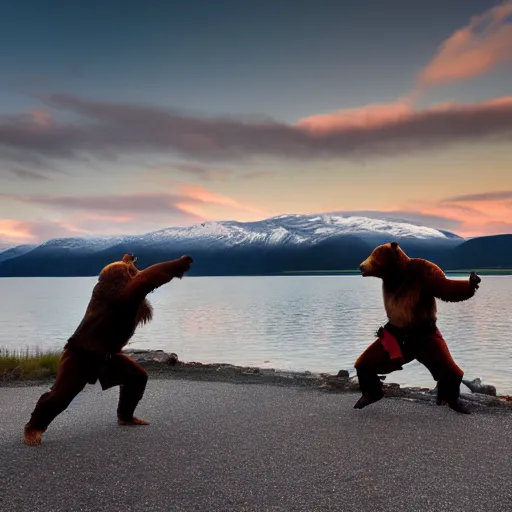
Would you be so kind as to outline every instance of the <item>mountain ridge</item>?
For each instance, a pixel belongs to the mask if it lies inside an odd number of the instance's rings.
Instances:
[[[0,277],[59,276],[74,276],[97,275],[103,266],[119,258],[126,252],[136,253],[141,268],[163,260],[178,257],[185,253],[191,253],[196,261],[189,275],[240,275],[271,274],[294,271],[328,271],[357,269],[358,265],[378,244],[396,240],[411,257],[422,257],[433,261],[445,269],[479,267],[512,268],[512,235],[497,235],[465,239],[454,233],[395,218],[389,215],[380,218],[329,212],[320,214],[284,214],[253,222],[217,221],[200,223],[184,227],[168,227],[138,235],[55,238],[38,245],[16,246],[0,253]]]

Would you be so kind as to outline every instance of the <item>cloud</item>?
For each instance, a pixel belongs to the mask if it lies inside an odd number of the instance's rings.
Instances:
[[[382,219],[401,220],[452,232],[463,237],[469,237],[499,234],[512,234],[512,191],[501,191],[462,195],[445,198],[432,202],[418,202],[402,205],[402,207],[386,210],[369,210],[347,211],[337,212],[348,215],[359,215]]]
[[[256,213],[254,214],[265,215],[264,211],[249,204],[242,203],[227,196],[213,192],[203,187],[187,184],[179,184],[180,191],[186,199],[179,204],[182,205],[186,205],[186,208],[190,208],[190,202],[197,202],[205,204],[219,205],[243,212]]]
[[[20,245],[27,244],[38,243],[45,240],[58,237],[72,237],[88,233],[68,222],[52,221],[24,221],[13,219],[0,219],[0,237],[4,241]]]
[[[40,206],[51,212],[54,219],[37,224],[8,222],[4,226],[6,232],[0,234],[28,238],[35,236],[32,227],[36,225],[38,235],[43,234],[43,228],[54,236],[65,236],[70,232],[89,234],[133,234],[137,232],[144,232],[169,226],[186,225],[216,218],[220,215],[226,218],[244,218],[249,221],[267,214],[253,206],[211,191],[203,187],[192,186],[182,182],[174,185],[175,193],[161,192],[153,192],[115,195],[90,195],[86,196],[70,195],[46,195],[0,194],[0,199],[7,199],[21,203]],[[212,217],[211,210],[217,210],[217,214]]]
[[[313,115],[298,121],[295,126],[315,134],[328,134],[335,131],[342,132],[348,132],[352,130],[377,130],[395,123],[399,123],[409,120],[414,114],[410,102],[403,100],[398,100],[395,102],[384,104],[372,104],[361,107],[349,109],[342,109],[324,114]]]
[[[445,104],[415,112],[406,105],[384,105],[340,112],[327,116],[312,116],[293,125],[267,121],[263,123],[248,122],[231,118],[188,117],[168,110],[144,106],[96,101],[60,94],[47,98],[47,103],[55,108],[74,113],[82,120],[67,124],[55,118],[32,113],[25,115],[0,117],[0,150],[16,151],[25,158],[28,153],[36,158],[85,158],[89,156],[111,158],[120,155],[143,153],[170,153],[198,160],[247,160],[260,157],[273,157],[303,159],[351,157],[356,156],[399,155],[413,151],[436,147],[440,148],[454,142],[472,142],[491,137],[499,137],[508,140],[512,132],[512,96],[473,104]],[[192,167],[181,168],[191,172]]]
[[[7,219],[0,220],[0,238],[18,243],[41,242],[51,238],[71,236],[137,234],[168,226],[196,223],[204,219],[180,208],[177,203],[184,197],[163,193],[100,196],[26,195],[1,194],[0,198],[13,200],[21,203],[41,206],[46,210],[45,215],[51,219],[37,222],[26,222]],[[194,202],[193,198],[187,198],[188,202]]]
[[[31,234],[26,227],[25,223],[21,221],[13,219],[0,219],[0,236],[4,239],[12,241],[21,241],[28,238],[31,238]]]
[[[470,202],[495,201],[512,200],[512,190],[503,190],[505,191],[490,192],[475,194],[462,195],[449,198],[441,201],[445,203]]]
[[[40,173],[33,171],[28,170],[21,168],[10,168],[6,170],[10,174],[22,180],[31,181],[49,181],[50,178]]]
[[[213,180],[220,180],[224,179],[230,175],[232,171],[225,169],[221,169],[214,167],[208,167],[195,164],[184,163],[180,164],[173,164],[172,167],[186,174],[191,174],[208,181]]]
[[[418,86],[424,86],[439,85],[476,77],[486,73],[505,63],[512,63],[512,1],[507,1],[488,10],[482,14],[472,18],[468,25],[456,31],[441,44],[436,54],[429,64],[421,71],[418,77]]]
[[[174,183],[174,179],[167,179],[168,175],[173,175],[175,170],[189,177],[193,177],[201,181],[208,182],[225,182],[229,180],[235,179],[243,181],[274,177],[276,173],[272,171],[264,170],[254,170],[252,171],[236,169],[231,169],[224,167],[220,167],[209,165],[201,165],[194,163],[169,163],[165,164],[158,164],[141,173],[143,177],[148,178],[155,182],[162,183]]]
[[[98,212],[110,214],[126,214],[131,218],[136,215],[145,214],[153,214],[180,215],[185,212],[176,205],[181,201],[198,201],[198,199],[188,196],[154,192],[142,193],[119,195],[95,195],[89,196],[67,195],[28,195],[0,194],[0,198],[9,199],[23,203],[50,207],[52,209],[93,212],[97,216]]]
[[[0,194],[0,198],[9,199],[31,204],[36,204],[55,208],[73,210],[81,210],[89,212],[126,213],[133,216],[142,213],[150,213],[180,214],[184,212],[178,205],[182,203],[193,203],[207,205],[220,205],[229,207],[236,210],[254,212],[262,212],[258,208],[242,203],[227,196],[213,192],[203,187],[191,185],[184,183],[176,183],[177,193],[157,192],[138,193],[114,195],[91,195],[87,196],[67,195],[26,195]]]
[[[28,203],[51,207],[63,218],[30,222],[8,219],[0,219],[0,239],[19,244],[41,242],[47,239],[57,237],[96,235],[134,235],[169,226],[188,225],[206,220],[218,219],[220,215],[209,216],[212,207],[219,207],[223,213],[222,217],[227,220],[235,217],[230,212],[236,212],[236,217],[240,221],[260,220],[283,212],[267,212],[203,188],[183,184],[176,194],[142,194],[134,202],[134,196],[90,196],[83,198],[73,209],[74,198],[67,196],[7,196],[12,199]],[[491,193],[448,198],[432,203],[416,204],[411,208],[398,208],[386,210],[346,210],[331,212],[346,215],[357,215],[412,223],[450,231],[464,237],[479,236],[489,234],[512,233],[512,223],[506,219],[512,219],[512,203],[505,192],[501,198]],[[163,209],[151,205],[152,201]]]
[[[414,110],[412,97],[405,97],[387,104],[374,104],[352,109],[343,109],[329,113],[310,116],[297,122],[296,126],[314,134],[317,138],[358,137],[360,143],[379,148],[388,141],[397,152],[400,146],[419,147],[437,145],[443,145],[443,138],[446,142],[467,141],[499,134],[508,136],[512,135],[512,96],[487,100],[479,103],[469,104],[446,102],[421,110]]]
[[[457,234],[467,237],[478,236],[485,234],[512,234],[512,191],[493,192],[462,195],[446,198],[429,205],[416,205],[421,214],[441,216],[459,223]]]
[[[218,181],[224,181],[235,173],[232,170],[209,165],[202,165],[194,163],[169,162],[169,163],[160,164],[153,166],[149,169],[149,174],[169,174],[177,171],[189,177],[193,177],[200,180],[209,182]]]

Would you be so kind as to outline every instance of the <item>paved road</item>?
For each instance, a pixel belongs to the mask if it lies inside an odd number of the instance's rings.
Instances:
[[[316,391],[268,386],[162,380],[150,380],[145,398],[138,408],[140,416],[153,422],[147,427],[118,427],[114,420],[118,389],[102,392],[96,387],[88,387],[50,427],[40,447],[27,447],[22,444],[22,428],[35,402],[46,387],[0,388],[0,510],[21,512],[158,511],[295,511],[406,512],[441,511],[487,512],[512,510],[512,414],[478,413],[468,416],[455,414],[447,408],[388,399],[362,411],[351,409],[358,395],[324,394]]]

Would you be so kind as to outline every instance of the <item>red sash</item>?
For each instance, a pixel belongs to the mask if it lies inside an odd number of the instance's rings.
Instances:
[[[404,360],[401,348],[397,340],[387,329],[383,328],[380,333],[379,339],[381,343],[384,348],[388,353],[391,361],[397,361],[400,365],[404,364]]]

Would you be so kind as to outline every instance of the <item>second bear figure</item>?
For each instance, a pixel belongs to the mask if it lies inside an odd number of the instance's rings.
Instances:
[[[464,373],[454,361],[442,336],[436,325],[437,317],[436,298],[449,302],[460,302],[473,297],[481,280],[475,273],[471,273],[469,280],[451,280],[446,278],[442,270],[436,265],[423,259],[409,258],[396,242],[379,245],[360,266],[363,277],[372,276],[382,279],[384,304],[389,322],[379,330],[377,340],[366,349],[356,361],[355,365],[362,395],[353,408],[361,409],[383,398],[382,385],[378,375],[385,374],[402,369],[402,365],[416,359],[428,369],[438,384],[437,405],[442,404],[444,400],[454,411],[469,414],[469,412],[459,401],[460,385]]]

